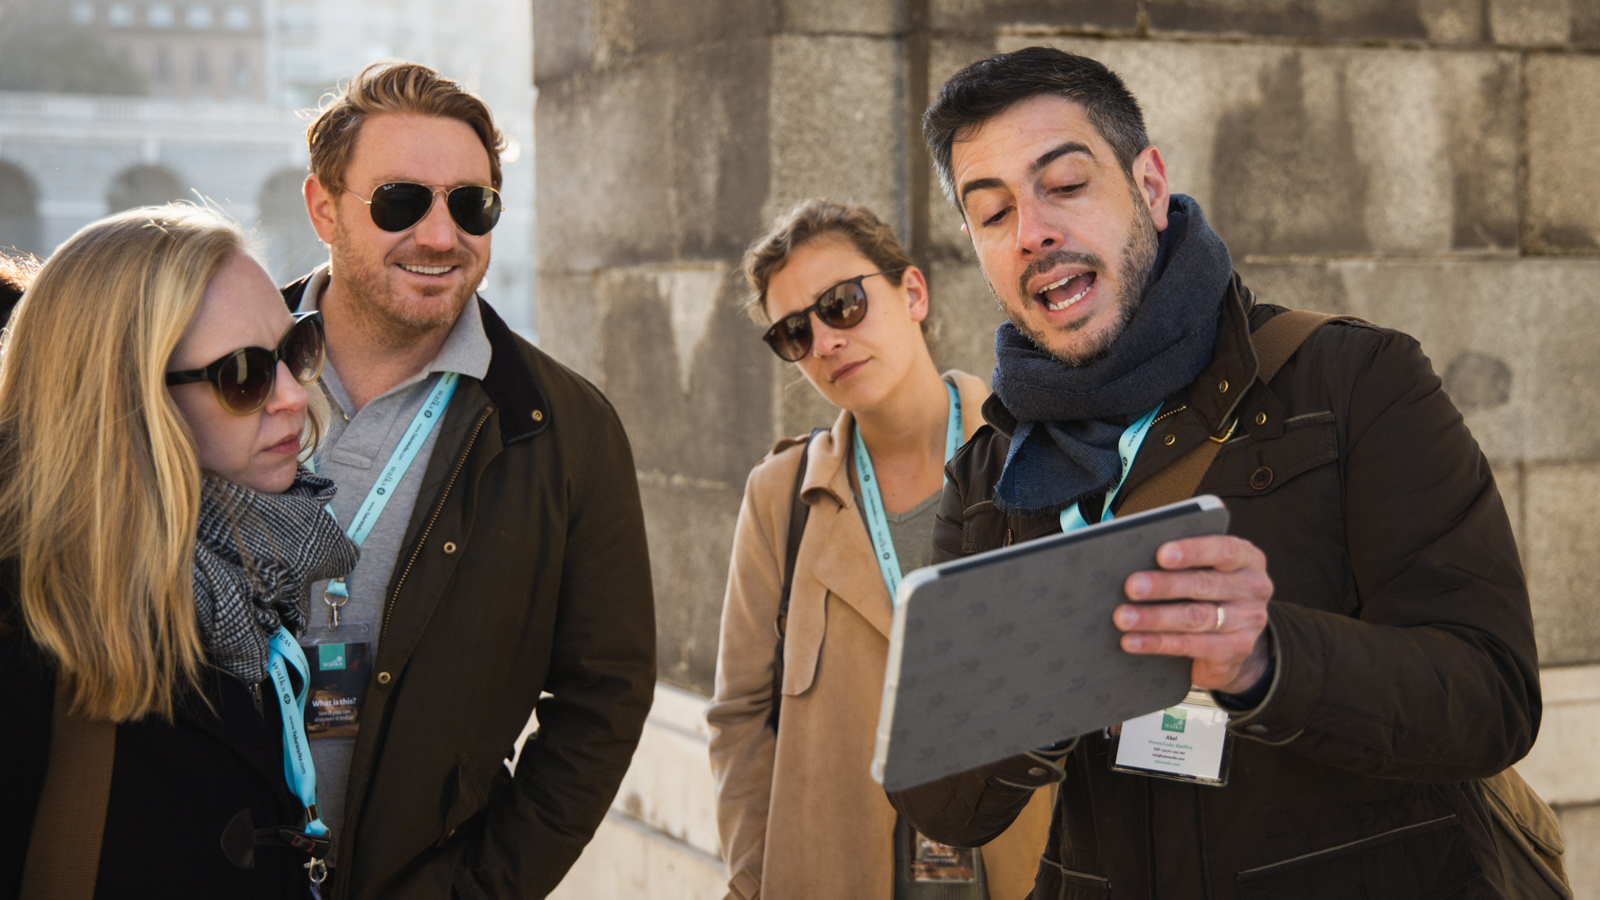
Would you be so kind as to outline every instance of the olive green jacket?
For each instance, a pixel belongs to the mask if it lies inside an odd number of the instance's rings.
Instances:
[[[1040,785],[1060,783],[1055,823],[1033,898],[1342,898],[1499,897],[1500,869],[1481,779],[1513,764],[1533,746],[1542,709],[1529,600],[1512,532],[1489,466],[1415,339],[1363,323],[1335,322],[1317,330],[1267,385],[1259,383],[1249,333],[1282,309],[1257,305],[1236,279],[1222,314],[1213,363],[1189,387],[1168,399],[1130,469],[1121,497],[1190,449],[1236,424],[1198,489],[1222,497],[1231,513],[1231,532],[1264,550],[1275,589],[1268,616],[1277,665],[1269,694],[1255,709],[1232,715],[1233,759],[1226,787],[1199,786],[1109,771],[1109,738],[1087,734],[1050,768],[1023,756],[891,796],[896,807],[926,835],[952,844],[979,844],[999,833]],[[990,423],[953,459],[935,538],[936,562],[1060,531],[1056,518],[1006,516],[991,501],[1016,421],[995,398],[983,410]]]
[[[637,481],[628,440],[612,407],[595,387],[516,335],[482,299],[478,300],[493,357],[483,380],[463,378],[444,418],[388,588],[384,618],[347,786],[344,833],[334,868],[333,898],[413,898],[542,898],[559,883],[603,819],[629,764],[654,694],[655,638],[651,575]],[[535,709],[540,727],[521,752],[514,777],[503,763]],[[304,280],[284,289],[291,309],[298,304]]]

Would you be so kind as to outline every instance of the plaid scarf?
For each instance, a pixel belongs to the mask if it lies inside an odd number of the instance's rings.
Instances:
[[[357,564],[357,548],[323,507],[337,493],[333,482],[301,468],[291,486],[281,494],[262,494],[209,474],[204,476],[195,550],[194,595],[198,628],[214,664],[252,685],[268,677],[269,641],[281,625],[297,635],[306,627],[310,585],[317,580],[346,574]]]

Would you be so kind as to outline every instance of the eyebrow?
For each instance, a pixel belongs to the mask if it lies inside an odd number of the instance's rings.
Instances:
[[[1088,146],[1080,142],[1069,141],[1050,150],[1038,157],[1029,167],[1028,173],[1030,177],[1036,174],[1060,157],[1071,154],[1083,154],[1094,160],[1095,156]],[[1003,179],[991,177],[972,180],[962,185],[960,196],[961,205],[964,209],[967,195],[973,191],[1001,188],[1005,186]]]

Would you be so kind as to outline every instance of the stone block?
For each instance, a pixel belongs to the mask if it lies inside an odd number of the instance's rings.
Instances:
[[[803,199],[818,197],[868,205],[903,236],[908,230],[904,160],[907,152],[903,47],[898,41],[855,36],[783,36],[773,38],[767,137],[770,166],[760,221],[767,223]]]
[[[1585,5],[1586,0],[1489,0],[1488,7],[1490,28],[1493,39],[1497,44],[1522,46],[1557,45],[1567,43],[1572,37],[1574,21],[1578,15],[1576,8]]]
[[[825,399],[806,378],[797,365],[780,363],[780,368],[773,382],[773,406],[776,411],[777,426],[772,435],[772,444],[781,438],[806,434],[815,428],[831,428],[837,420],[840,410]]]
[[[1524,225],[1524,238],[1529,251],[1543,254],[1600,253],[1600,158],[1593,150],[1600,142],[1600,57],[1562,54],[1539,54],[1529,57],[1526,67],[1527,119],[1527,215]]]
[[[743,477],[735,484],[707,483],[659,472],[641,471],[640,481],[656,602],[658,663],[658,677],[672,685],[709,696],[713,689],[721,613],[734,532],[743,492]]]
[[[974,34],[985,34],[1008,28],[1043,28],[1106,32],[1131,32],[1138,26],[1139,4],[1133,0],[930,0],[928,10],[930,25],[935,31]]]
[[[775,31],[782,34],[873,35],[883,37],[893,37],[905,30],[904,4],[885,0],[779,0],[777,7],[777,23]]]
[[[742,278],[724,262],[714,261],[607,269],[594,275],[541,272],[540,301],[541,342],[548,352],[593,380],[613,403],[630,437],[636,465],[639,469],[739,485],[751,467],[771,445],[770,386],[775,359],[736,302],[742,293]]]
[[[760,37],[770,30],[775,15],[772,0],[698,0],[688,3],[653,0],[534,0],[532,17],[534,37],[534,82],[542,86],[578,74],[609,68],[641,56],[700,48]]]
[[[1600,772],[1592,764],[1594,748],[1600,741],[1600,665],[1581,665],[1542,669],[1540,677],[1543,701],[1543,716],[1536,744],[1527,757],[1517,764],[1518,771],[1546,802],[1554,806],[1600,803]],[[1574,856],[1569,847],[1568,860]]]
[[[1594,548],[1600,545],[1600,463],[1529,465],[1525,474],[1526,540],[1521,550],[1533,605],[1541,663],[1552,665],[1600,661],[1600,621],[1594,616],[1596,591]],[[1592,799],[1600,799],[1599,779]]]
[[[1147,7],[1151,32],[1224,33],[1258,36],[1278,36],[1334,40],[1405,40],[1458,43],[1483,41],[1485,33],[1481,0],[1149,0]]]
[[[1497,488],[1502,498],[1520,551],[1526,546],[1525,529],[1524,475],[1522,463],[1513,461],[1490,461]]]
[[[1516,247],[1517,58],[1511,53],[1411,53],[1349,48],[1133,41],[1109,42],[1061,38],[1047,43],[1101,60],[1122,76],[1143,106],[1152,140],[1162,150],[1173,190],[1195,196],[1236,255],[1368,253],[1415,256]],[[1043,42],[1035,37],[1002,36],[996,48],[1003,51]]]
[[[932,167],[932,158],[918,130],[915,143],[914,162],[920,158],[930,167],[927,189],[928,228],[921,254],[927,263],[961,260],[975,262],[976,258],[969,238],[961,231],[962,219],[955,207],[945,198],[936,173]],[[994,38],[941,38],[930,41],[928,85],[927,94],[930,103],[935,99],[944,83],[963,68],[998,52]]]
[[[1576,900],[1593,900],[1600,897],[1600,805],[1557,808],[1565,849],[1563,861]]]
[[[590,271],[607,266],[714,258],[734,263],[762,225],[761,204],[768,191],[769,150],[767,140],[769,42],[761,40],[648,57],[609,71],[541,86],[536,124],[537,209],[539,266],[542,271]]]
[[[1600,413],[1600,360],[1592,350],[1600,331],[1600,261],[1564,260],[1389,262],[1355,260],[1320,264],[1244,264],[1245,279],[1262,300],[1287,306],[1350,314],[1411,334],[1420,341],[1487,456],[1496,461],[1550,462],[1597,459],[1592,423]],[[1531,503],[1526,514],[1530,521],[1538,515]]]
[[[720,859],[673,840],[616,812],[611,811],[561,884],[548,896],[553,900],[675,900],[721,897],[727,892],[727,879]]]
[[[707,697],[658,683],[654,703],[639,744],[612,807],[633,820],[715,859],[721,854],[717,827],[715,789],[708,757],[709,732],[704,719]]]
[[[995,363],[994,334],[996,327],[1006,319],[976,263],[955,262],[937,263],[930,267],[933,331],[930,347],[936,364],[941,371],[951,368],[961,369],[989,383]]]

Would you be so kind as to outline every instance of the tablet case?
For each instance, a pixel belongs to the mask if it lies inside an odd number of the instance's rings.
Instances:
[[[1120,649],[1120,632],[1111,621],[1112,610],[1125,600],[1123,584],[1132,572],[1157,568],[1154,553],[1166,541],[1226,532],[1229,515],[1218,498],[1206,495],[1089,527],[916,570],[902,582],[896,601],[872,774],[889,791],[901,790],[1004,759],[1180,703],[1190,688],[1189,658],[1131,655]]]

